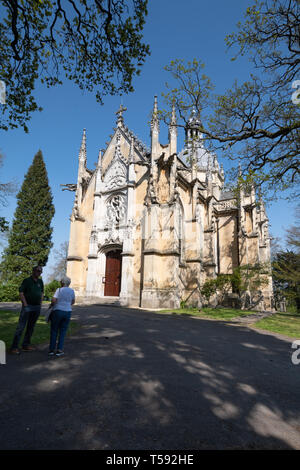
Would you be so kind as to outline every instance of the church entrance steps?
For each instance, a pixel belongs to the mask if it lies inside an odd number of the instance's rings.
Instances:
[[[119,306],[121,305],[120,300],[120,298],[115,296],[105,296],[105,297],[85,298],[79,299],[81,300],[77,303],[83,305],[112,305]]]

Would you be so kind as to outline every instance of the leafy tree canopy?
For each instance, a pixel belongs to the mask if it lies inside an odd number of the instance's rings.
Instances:
[[[49,87],[62,83],[63,75],[83,89],[91,91],[95,88],[97,101],[102,105],[104,96],[108,94],[114,95],[133,91],[132,78],[138,74],[149,52],[149,46],[142,42],[142,33],[147,13],[147,0],[39,0],[0,0],[3,11],[0,24],[0,79],[6,83],[6,104],[1,106],[0,130],[21,126],[28,132],[27,123],[33,111],[41,110],[34,97],[34,90],[38,79]]]
[[[5,249],[3,258],[0,267],[1,280],[5,282],[12,280],[16,280],[20,281],[25,277],[30,275],[34,266],[38,264],[44,266],[47,262],[50,250],[52,246],[52,231],[51,222],[55,212],[52,200],[52,193],[49,185],[47,172],[41,150],[35,156],[32,164],[29,168],[17,197],[17,205],[11,229],[9,235],[7,248]]]
[[[295,213],[296,217],[296,221],[294,225],[286,229],[286,240],[287,250],[278,250],[273,259],[272,264],[273,283],[276,300],[279,301],[283,296],[287,299],[289,304],[296,303],[297,311],[300,312],[300,203],[296,209]]]
[[[240,163],[242,180],[247,184],[254,182],[267,190],[271,190],[273,195],[288,188],[294,190],[293,197],[297,194],[300,170],[300,82],[299,78],[300,54],[300,3],[296,0],[255,0],[254,4],[247,9],[244,22],[238,24],[238,32],[227,36],[226,41],[230,49],[237,48],[233,60],[247,53],[253,63],[256,74],[250,74],[247,82],[240,84],[236,81],[231,88],[222,96],[212,95],[213,86],[210,80],[204,73],[201,61],[195,59],[187,63],[179,59],[172,61],[165,69],[171,74],[173,81],[167,84],[167,92],[163,94],[168,105],[174,103],[183,126],[187,123],[193,107],[200,118],[200,126],[204,139],[211,148],[224,150],[224,156]],[[167,120],[171,117],[166,111],[162,111],[163,118]]]

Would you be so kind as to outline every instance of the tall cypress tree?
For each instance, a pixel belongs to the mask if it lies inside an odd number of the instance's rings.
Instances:
[[[43,158],[42,152],[39,150],[34,159],[26,174],[20,191],[17,196],[17,205],[7,247],[4,253],[3,260],[0,266],[1,276],[2,281],[8,281],[19,282],[25,277],[31,274],[33,266],[38,264],[44,266],[47,262],[50,250],[52,246],[52,231],[51,222],[55,212],[51,189],[49,185],[47,172]]]

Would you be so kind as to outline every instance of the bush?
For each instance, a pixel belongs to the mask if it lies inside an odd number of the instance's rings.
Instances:
[[[57,288],[61,287],[60,281],[54,280],[49,283],[45,285],[44,290],[44,300],[51,300]]]
[[[245,265],[234,268],[233,273],[231,274],[219,274],[215,279],[207,280],[203,285],[201,289],[201,293],[206,299],[208,303],[214,294],[218,294],[218,302],[224,302],[226,294],[231,292],[238,293],[240,297],[250,292],[253,295],[258,292],[260,288],[268,284],[269,280],[268,276],[269,274],[267,265],[262,264],[257,264],[253,265]]]
[[[0,302],[7,302],[20,301],[19,292],[19,284],[16,284],[18,283],[12,281],[8,281],[8,282],[0,284]]]
[[[220,274],[214,279],[212,279],[205,282],[201,289],[201,294],[205,297],[208,302],[209,300],[212,295],[217,293],[217,292],[221,294],[223,300],[224,295],[231,289],[231,276],[226,274]]]
[[[209,301],[211,296],[216,293],[217,289],[216,284],[216,280],[212,279],[205,282],[201,289],[201,293],[205,298],[207,301],[207,302]]]
[[[8,281],[8,282],[0,284],[0,302],[7,302],[20,301],[19,292],[19,284],[12,281]],[[44,300],[51,300],[57,288],[61,286],[59,281],[54,280],[44,286]]]

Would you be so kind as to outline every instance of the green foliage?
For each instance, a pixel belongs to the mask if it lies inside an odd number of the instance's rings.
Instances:
[[[47,263],[48,257],[52,244],[51,240],[52,232],[51,222],[54,214],[54,207],[52,201],[52,194],[49,186],[47,173],[41,150],[34,157],[33,162],[25,176],[22,187],[17,196],[17,205],[12,226],[8,240],[8,247],[4,250],[3,260],[0,265],[1,275],[1,280],[5,282],[10,280],[20,282],[31,274],[33,266],[38,264],[43,266]]]
[[[52,280],[52,281],[44,286],[44,299],[47,300],[51,300],[56,290],[61,287],[61,286],[60,282],[56,280]]]
[[[286,229],[286,242],[289,249],[285,251],[281,249],[277,251],[277,252],[273,258],[272,265],[272,271],[274,292],[276,301],[280,301],[283,297],[286,298],[288,305],[295,305],[299,313],[300,311],[300,221],[300,205],[298,205],[295,212],[296,218],[296,224]]]
[[[7,232],[9,228],[9,227],[8,223],[4,217],[0,217],[0,232]]]
[[[9,1],[0,0],[2,6],[0,28],[0,79],[6,83],[7,93],[6,104],[1,106],[0,130],[22,126],[27,133],[27,123],[33,112],[41,110],[33,95],[38,79],[48,87],[61,84],[64,77],[78,85],[80,89],[96,92],[96,99],[102,105],[105,94],[118,95],[133,91],[132,82],[133,78],[140,73],[141,67],[149,53],[149,46],[142,42],[142,34],[147,12],[147,0],[114,0],[87,0],[61,2],[22,0]]]
[[[212,279],[205,282],[200,291],[201,293],[201,295],[203,295],[207,301],[207,302],[210,300],[211,296],[217,292],[216,283],[216,279]]]
[[[214,279],[212,279],[205,282],[201,289],[201,294],[205,297],[207,301],[209,301],[213,294],[220,293],[222,294],[222,298],[231,288],[231,279],[232,275],[228,274],[220,274]]]
[[[285,297],[290,305],[296,304],[297,310],[300,313],[300,255],[291,251],[287,251],[278,253],[272,263],[272,270],[275,298],[278,302],[283,297]]]
[[[269,271],[268,267],[262,264],[258,264],[254,265],[244,265],[236,267],[231,274],[219,274],[215,279],[211,279],[205,282],[201,288],[200,292],[205,298],[209,302],[212,296],[217,294],[220,303],[224,302],[225,295],[231,292],[237,293],[241,296],[247,292],[254,293],[264,286],[268,284],[269,280]]]
[[[169,309],[160,310],[156,313],[163,314],[168,314],[172,313],[172,315],[189,315],[198,317],[203,318],[207,318],[221,320],[231,320],[234,318],[236,318],[250,315],[255,313],[253,311],[249,311],[237,309],[229,308],[217,308],[205,307],[200,309],[191,307],[184,307],[186,308],[175,309],[167,310]]]
[[[20,300],[19,293],[19,286],[16,282],[12,281],[8,281],[10,282],[2,283],[0,285],[0,302],[9,302],[18,301]]]
[[[271,316],[263,319],[256,323],[254,327],[260,329],[278,333],[293,338],[300,338],[300,315],[293,315],[289,313],[278,313]]]
[[[0,311],[0,337],[2,341],[4,341],[8,349],[10,347],[12,339],[14,336],[19,319],[19,311],[18,313],[10,311]],[[37,321],[34,331],[32,339],[33,344],[40,344],[49,342],[49,324],[46,323],[43,315],[40,315]],[[71,319],[70,325],[67,332],[68,337],[79,329],[79,324]]]
[[[161,93],[168,108],[167,110],[160,110],[159,115],[162,119],[169,122],[171,115],[170,107],[174,104],[183,123],[178,125],[186,125],[190,117],[192,109],[196,109],[199,112],[208,105],[211,96],[210,94],[214,87],[209,77],[204,74],[204,65],[202,62],[195,59],[186,63],[182,59],[171,60],[169,65],[165,66],[163,69],[170,73],[174,81],[174,86],[166,82],[167,93]]]
[[[222,150],[229,159],[240,162],[239,186],[253,184],[269,193],[271,198],[277,195],[283,196],[285,190],[289,190],[288,197],[292,199],[298,195],[300,170],[300,141],[299,137],[300,125],[300,104],[292,100],[294,82],[298,78],[300,45],[299,39],[300,3],[296,0],[254,0],[254,5],[247,9],[245,21],[238,24],[237,33],[227,36],[226,41],[230,48],[237,48],[234,60],[239,56],[248,53],[253,66],[249,66],[249,79],[243,83],[234,82],[225,94],[217,96],[212,95],[213,84],[203,72],[203,65],[200,60],[195,59],[186,63],[180,59],[174,60],[165,68],[171,75],[173,80],[171,84],[167,83],[168,92],[163,95],[169,108],[173,102],[177,110],[178,126],[184,126],[187,121],[187,111],[194,107],[201,121],[201,133],[208,149],[213,151]],[[231,184],[235,184],[239,171],[236,164],[231,173]],[[162,111],[161,114],[166,120],[170,120],[170,112]]]
[[[269,281],[270,272],[270,268],[268,264],[257,263],[253,265],[243,265],[238,267],[233,270],[233,274],[231,276],[233,290],[243,294],[247,291],[251,292],[255,292],[264,287],[268,285]]]

